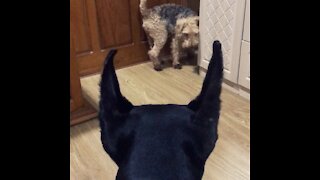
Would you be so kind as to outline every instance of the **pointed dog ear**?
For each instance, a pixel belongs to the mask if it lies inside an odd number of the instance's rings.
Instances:
[[[217,123],[220,113],[220,99],[221,89],[223,74],[223,60],[221,48],[221,45],[219,41],[214,41],[213,46],[213,54],[209,64],[206,76],[203,83],[202,89],[200,93],[197,98],[192,101],[188,104],[188,107],[195,112],[194,119],[197,123],[202,123],[206,124],[213,121]]]
[[[124,97],[122,95],[120,91],[119,85],[115,71],[113,63],[114,57],[117,51],[118,50],[112,49],[108,54],[105,60],[104,64],[104,68],[102,72],[100,84],[100,111],[104,111],[105,112],[109,115],[113,115],[111,117],[115,118],[115,116],[121,114],[129,112],[132,109],[133,105]]]
[[[128,115],[133,106],[126,98],[122,96],[119,86],[113,63],[114,57],[117,51],[118,50],[112,49],[108,54],[106,58],[104,63],[104,67],[101,75],[100,88],[100,102],[99,117],[101,132],[101,139],[103,146],[105,150],[110,156],[118,165],[122,157],[121,153],[121,146],[119,151],[119,142],[121,139],[119,135],[121,130],[121,125],[125,122]]]

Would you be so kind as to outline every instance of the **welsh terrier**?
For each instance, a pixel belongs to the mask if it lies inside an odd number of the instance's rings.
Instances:
[[[177,69],[181,69],[182,67],[179,60],[181,56],[182,50],[190,50],[197,54],[197,49],[199,42],[199,17],[195,12],[188,8],[179,5],[171,4],[165,4],[161,5],[148,9],[146,5],[147,0],[140,0],[140,11],[142,15],[143,19],[143,29],[145,30],[150,48],[148,52],[149,57],[153,64],[155,70],[159,71],[163,68],[159,59],[159,55],[161,50],[166,43],[168,38],[172,38],[171,45],[172,63],[173,67]]]

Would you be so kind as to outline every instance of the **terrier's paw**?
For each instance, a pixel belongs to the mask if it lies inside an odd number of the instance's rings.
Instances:
[[[173,67],[176,69],[182,69],[182,65],[180,64],[175,64]]]
[[[154,69],[157,71],[162,71],[162,69],[163,69],[161,65],[154,65]]]

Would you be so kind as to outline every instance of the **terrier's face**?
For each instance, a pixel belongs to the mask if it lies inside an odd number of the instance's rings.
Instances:
[[[186,48],[197,47],[199,43],[199,17],[197,16],[193,17],[186,18],[180,19],[178,19],[176,25],[176,35],[179,39],[181,43],[182,48]]]

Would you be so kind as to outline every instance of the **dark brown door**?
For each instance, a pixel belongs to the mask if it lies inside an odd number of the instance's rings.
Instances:
[[[75,27],[70,33],[74,35],[76,57],[78,64],[80,76],[98,72],[101,70],[103,61],[108,51],[112,48],[118,48],[118,53],[115,60],[116,68],[127,66],[148,60],[147,53],[148,48],[143,30],[141,27],[142,24],[139,10],[139,0],[70,0],[71,23],[74,23]],[[186,0],[148,0],[148,7],[169,2],[173,3],[182,4]]]
[[[72,112],[83,106],[84,102],[82,96],[80,81],[80,78],[78,72],[77,65],[75,59],[75,52],[73,51],[74,47],[74,44],[72,40],[72,38],[70,35],[70,112]],[[70,27],[72,28],[71,25]]]
[[[80,78],[78,70],[78,64],[76,59],[75,44],[74,45],[75,40],[75,36],[73,35],[71,36],[70,37],[70,124],[72,125],[97,117],[97,112],[86,100],[83,96],[81,87]],[[74,32],[75,25],[74,23],[70,23],[70,30]]]

